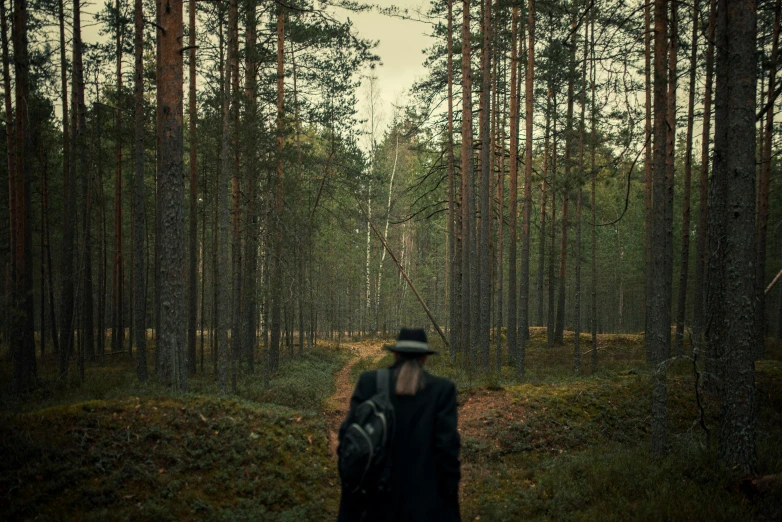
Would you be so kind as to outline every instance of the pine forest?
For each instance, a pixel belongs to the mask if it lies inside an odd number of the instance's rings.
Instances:
[[[388,347],[403,327],[424,328],[433,350],[425,368],[456,383],[461,454],[460,508],[462,520],[781,520],[782,504],[782,127],[775,118],[782,88],[777,77],[782,0],[1,0],[3,104],[0,134],[0,518],[6,520],[336,520],[340,499],[337,435],[360,373],[394,364]]]

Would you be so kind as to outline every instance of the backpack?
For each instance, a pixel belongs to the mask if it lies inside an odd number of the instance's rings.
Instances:
[[[340,476],[344,487],[354,493],[386,493],[390,491],[390,478],[391,462],[390,455],[391,441],[393,434],[394,412],[389,393],[389,369],[379,369],[377,373],[377,393],[357,407],[354,414],[354,422],[349,425],[341,442],[338,460]]]

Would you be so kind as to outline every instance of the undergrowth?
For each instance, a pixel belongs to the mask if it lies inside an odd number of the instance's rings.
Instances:
[[[285,361],[266,390],[260,365],[254,374],[239,372],[236,395],[220,398],[211,372],[191,378],[189,394],[173,394],[153,382],[137,384],[132,365],[120,362],[90,369],[83,385],[59,385],[50,364],[41,369],[42,385],[22,402],[0,394],[0,519],[149,520],[334,520],[339,496],[336,465],[329,452],[323,402],[333,391],[335,373],[351,355],[333,347],[316,349],[302,358]],[[770,479],[761,487],[718,463],[719,405],[715,397],[703,395],[705,433],[695,403],[693,366],[688,360],[679,361],[668,370],[668,419],[671,451],[664,458],[650,455],[650,384],[642,335],[602,335],[598,337],[598,367],[592,372],[589,336],[582,337],[581,375],[574,375],[572,334],[566,334],[566,344],[547,347],[543,329],[534,329],[527,345],[526,374],[520,381],[507,360],[500,370],[481,376],[468,372],[460,355],[455,362],[435,338],[431,344],[442,353],[427,360],[428,371],[454,379],[459,389],[459,422],[462,441],[462,519],[487,521],[553,520],[782,520],[782,343],[770,342],[766,359],[756,363],[758,410],[758,475]],[[379,360],[360,358],[350,372],[353,383],[363,371],[392,364],[392,353]]]

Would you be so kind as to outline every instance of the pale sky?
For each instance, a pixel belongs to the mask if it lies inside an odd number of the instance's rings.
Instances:
[[[382,65],[376,67],[373,74],[377,75],[381,101],[381,123],[378,129],[381,135],[392,118],[393,104],[405,102],[407,92],[416,80],[425,76],[426,70],[422,65],[425,58],[421,52],[432,44],[432,39],[427,35],[432,31],[429,24],[382,15],[375,12],[358,13],[350,12],[340,8],[329,7],[333,14],[339,18],[349,18],[354,24],[355,29],[361,37],[379,42],[374,52],[380,57]],[[105,0],[92,0],[83,4],[83,40],[89,44],[108,36],[98,36],[98,27],[94,23],[92,15],[103,8]],[[416,11],[426,12],[430,0],[375,0],[376,4],[382,7],[391,7],[395,6],[401,10],[407,9],[412,17],[417,17]],[[357,92],[359,103],[359,117],[366,113],[366,90],[363,85]],[[360,74],[365,75],[370,73],[368,67]],[[185,23],[187,16],[187,5],[184,11]]]
[[[339,9],[335,9],[335,15],[348,17],[361,37],[380,42],[374,52],[380,57],[382,64],[374,69],[374,73],[377,77],[381,100],[381,111],[382,117],[379,131],[381,135],[392,119],[394,103],[404,103],[407,92],[416,80],[424,77],[427,71],[423,64],[425,57],[421,51],[432,45],[431,28],[429,24],[382,15],[375,12],[359,13],[352,13]],[[383,7],[395,6],[401,10],[407,9],[412,17],[417,17],[416,11],[427,12],[430,0],[376,0],[377,4]],[[366,114],[366,81],[358,91],[359,105],[359,116]],[[369,68],[361,74],[370,74]]]

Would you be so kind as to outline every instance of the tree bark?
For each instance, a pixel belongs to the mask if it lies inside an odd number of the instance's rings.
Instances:
[[[27,23],[27,0],[14,0],[14,28],[13,33],[16,100],[15,137],[16,160],[12,180],[11,198],[15,199],[11,207],[15,213],[13,235],[12,266],[13,302],[11,349],[13,373],[12,388],[17,395],[30,389],[37,381],[37,371],[34,338],[34,307],[32,261],[32,239],[30,223],[30,182],[32,171],[28,156],[32,156],[32,132],[28,109],[30,89],[29,76],[30,64],[28,50]]]
[[[648,295],[646,343],[647,353],[651,354],[653,367],[652,418],[652,450],[654,454],[661,455],[667,451],[667,418],[665,366],[661,364],[669,353],[670,339],[670,300],[666,300],[666,286],[670,288],[671,280],[669,276],[666,280],[666,258],[670,253],[665,250],[666,240],[666,196],[668,115],[668,72],[666,66],[668,62],[668,42],[667,29],[668,0],[656,0],[654,6],[654,20],[655,24],[654,41],[654,171],[652,189],[653,198],[652,209],[652,228],[653,234],[652,249],[654,256],[652,267],[652,285],[649,289]]]
[[[190,172],[189,211],[189,234],[188,309],[188,335],[187,364],[188,372],[192,375],[196,373],[196,343],[197,339],[196,330],[196,323],[198,299],[197,278],[197,268],[200,254],[198,246],[197,234],[198,226],[197,203],[198,190],[197,173],[198,162],[197,111],[196,88],[196,5],[195,0],[189,0],[188,8],[189,14],[189,97],[189,168]]]
[[[582,250],[581,227],[583,181],[585,177],[584,150],[585,119],[586,107],[586,71],[589,48],[588,43],[588,34],[589,26],[587,13],[587,19],[584,24],[585,29],[584,44],[584,53],[581,78],[581,112],[579,126],[579,169],[577,193],[576,212],[575,293],[574,320],[574,373],[580,373],[580,360],[581,350],[580,346],[581,324],[581,254]]]
[[[774,104],[772,100],[776,86],[776,72],[780,25],[780,13],[782,9],[782,1],[775,1],[775,12],[772,49],[770,58],[768,91],[769,107],[766,115],[763,146],[758,187],[758,195],[756,237],[757,258],[756,263],[756,303],[755,326],[755,358],[760,359],[764,357],[765,351],[765,336],[766,330],[765,307],[767,231],[769,212],[769,200],[774,117]]]
[[[528,25],[527,29],[529,41],[527,52],[528,58],[525,79],[525,102],[526,106],[525,141],[525,181],[523,211],[520,298],[519,335],[520,339],[519,356],[516,370],[518,377],[523,377],[525,373],[525,358],[526,344],[529,337],[529,287],[530,279],[529,275],[530,257],[530,226],[532,199],[532,157],[534,82],[535,10],[535,0],[529,0],[528,9]]]
[[[698,0],[693,2],[693,24],[691,50],[688,108],[685,150],[684,187],[682,209],[682,240],[679,289],[677,312],[675,344],[674,351],[678,354],[683,353],[683,347],[686,305],[686,298],[688,282],[689,252],[691,181],[692,161],[692,148],[694,117],[695,86],[697,63],[697,46],[699,11]]]
[[[283,7],[279,5],[277,15],[277,93],[276,136],[276,167],[275,200],[273,222],[274,238],[273,236],[274,252],[272,263],[272,289],[271,316],[270,321],[271,325],[270,354],[271,370],[276,370],[279,363],[281,322],[282,264],[283,242],[282,231],[283,203],[284,191],[283,185],[284,177],[284,147],[285,143],[284,126],[284,59],[285,25],[285,12]]]
[[[447,20],[447,58],[448,120],[447,159],[449,200],[447,234],[450,239],[448,248],[449,278],[449,323],[450,329],[449,334],[451,346],[451,358],[455,362],[457,352],[462,343],[461,333],[462,329],[460,324],[462,295],[461,284],[461,269],[457,254],[461,247],[461,239],[456,237],[459,232],[455,228],[455,223],[457,210],[456,205],[455,170],[453,106],[453,0],[447,0],[448,11]]]
[[[565,293],[567,250],[568,203],[571,179],[572,157],[573,113],[576,41],[577,21],[576,13],[574,13],[571,31],[568,84],[567,101],[567,111],[565,135],[565,167],[563,189],[562,234],[560,257],[559,286],[555,335],[555,342],[564,343],[565,303]]]
[[[161,308],[160,331],[157,341],[161,354],[161,381],[181,391],[187,391],[187,367],[185,305],[186,293],[184,276],[182,268],[185,264],[184,168],[183,159],[183,57],[180,51],[183,35],[183,9],[182,0],[158,0],[157,11],[159,19],[158,40],[161,76],[158,80],[157,94],[158,110],[160,114],[160,162],[158,174],[158,193],[160,214],[159,241],[160,304]]]
[[[124,347],[124,279],[122,188],[122,109],[122,62],[123,28],[124,24],[121,20],[121,0],[116,0],[115,6],[117,19],[116,50],[116,98],[117,108],[115,112],[115,183],[114,206],[114,252],[113,275],[113,298],[112,351],[122,351]]]
[[[461,323],[462,351],[466,358],[472,351],[473,329],[478,326],[471,324],[473,314],[471,309],[472,291],[472,258],[470,254],[474,233],[470,228],[473,222],[471,198],[473,178],[472,145],[472,83],[470,33],[470,0],[463,0],[462,33],[462,97],[461,156],[460,160],[462,227],[461,233],[462,247],[462,286],[462,312]]]
[[[248,0],[246,7],[246,65],[245,88],[247,131],[247,155],[245,180],[248,187],[247,236],[245,247],[245,277],[244,288],[245,292],[244,315],[244,336],[243,341],[249,373],[254,373],[254,356],[257,345],[257,330],[258,314],[257,309],[257,262],[259,219],[259,175],[256,155],[258,118],[256,101],[258,62],[256,46],[257,36],[256,0]]]
[[[756,6],[754,0],[734,1],[718,0],[715,46],[717,50],[716,73],[714,165],[709,197],[709,270],[707,281],[707,305],[709,317],[706,334],[711,353],[715,359],[721,403],[719,450],[722,459],[728,466],[753,474],[757,468],[756,430],[757,410],[754,373],[755,309],[756,272],[753,265],[757,255],[754,244],[755,174],[756,48]]]
[[[695,287],[693,299],[694,318],[693,325],[693,338],[697,344],[702,343],[705,330],[705,274],[708,256],[707,247],[708,202],[709,188],[708,178],[710,157],[709,152],[714,58],[714,42],[716,19],[716,0],[710,0],[710,7],[705,58],[705,87],[703,107],[703,115],[701,147],[701,160],[699,184],[699,210],[696,243],[697,251],[696,258]]]
[[[489,209],[490,189],[492,175],[490,122],[491,118],[491,16],[492,0],[484,0],[483,13],[483,45],[481,59],[482,87],[480,97],[481,172],[480,189],[480,204],[479,257],[480,269],[479,286],[480,334],[479,341],[480,349],[481,367],[483,371],[488,371],[490,366],[489,358],[491,315],[491,276],[489,254],[490,230],[491,218]]]
[[[509,361],[513,364],[517,361],[518,348],[517,271],[517,232],[518,212],[517,208],[518,196],[518,152],[519,130],[519,106],[518,77],[521,65],[518,53],[518,42],[519,6],[514,4],[512,14],[511,59],[510,92],[509,185],[509,205],[508,288],[507,335]]]
[[[143,0],[135,0],[134,7],[135,40],[134,50],[135,54],[134,85],[134,141],[133,212],[134,249],[133,270],[135,284],[132,290],[134,302],[133,326],[135,330],[134,339],[136,344],[137,362],[137,376],[140,381],[146,381],[148,377],[146,354],[146,299],[143,282],[145,278],[145,208],[144,169],[144,101],[143,68]]]

